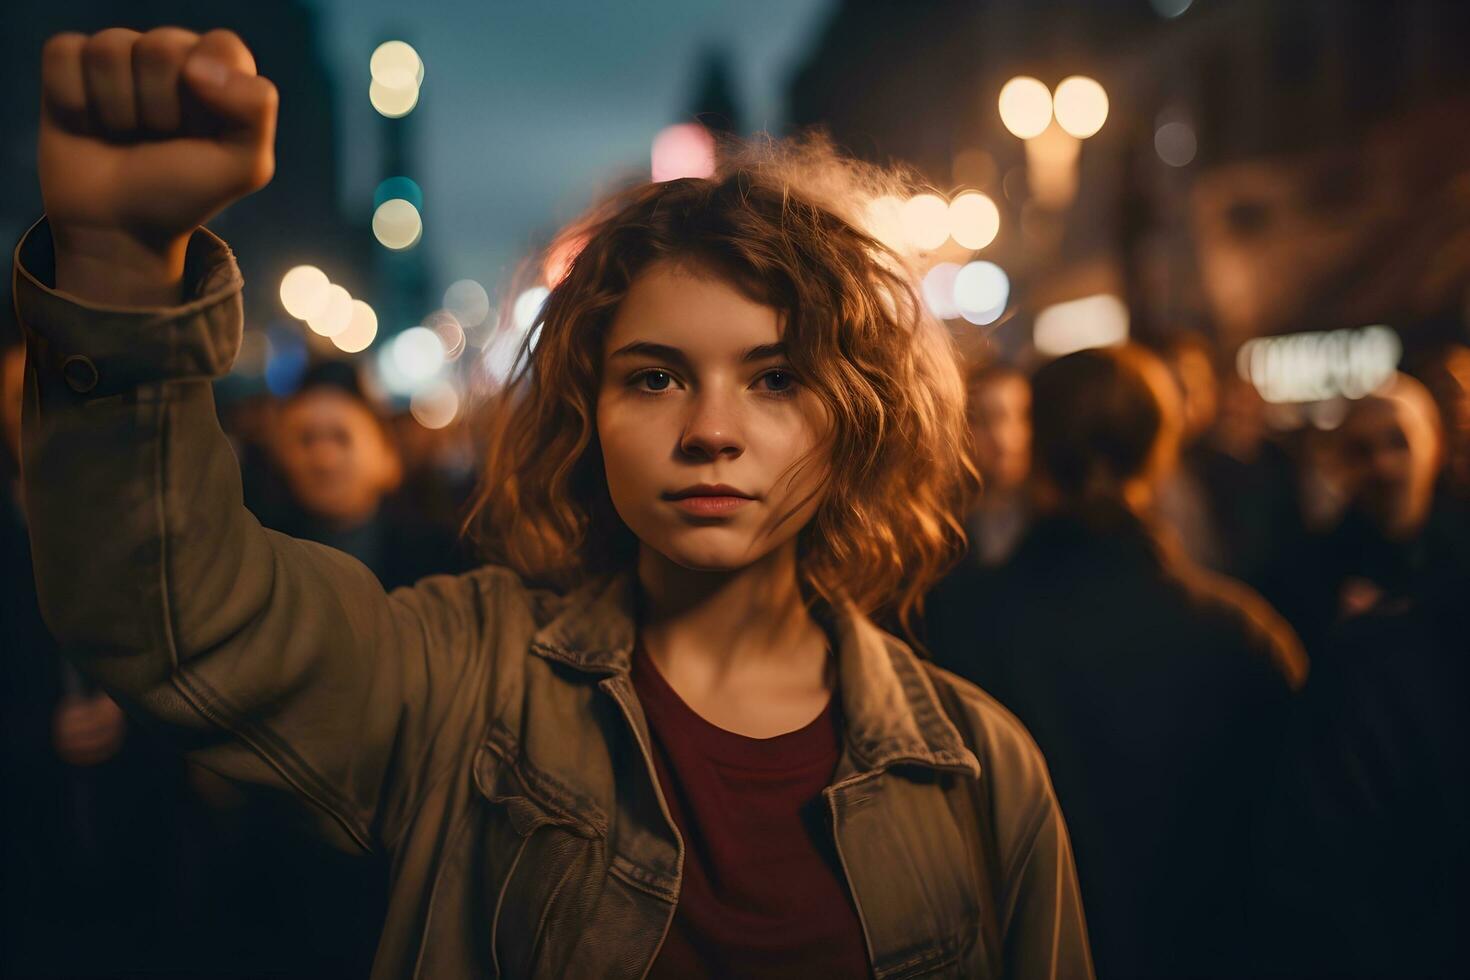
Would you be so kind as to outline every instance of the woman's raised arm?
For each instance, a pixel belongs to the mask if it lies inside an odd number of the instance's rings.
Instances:
[[[319,824],[338,844],[365,847],[398,836],[419,795],[461,753],[480,720],[493,644],[480,612],[515,593],[508,574],[490,569],[462,578],[439,577],[387,596],[367,568],[338,551],[264,530],[242,504],[239,466],[216,420],[210,380],[228,372],[242,336],[241,278],[228,246],[198,225],[272,176],[276,94],[235,34],[166,28],[143,34],[120,30],[54,37],[45,45],[39,162],[46,217],[28,232],[16,251],[16,303],[28,350],[22,433],[23,484],[42,613],[67,654],[131,712],[174,729],[196,762],[232,778],[286,787],[314,805]]]

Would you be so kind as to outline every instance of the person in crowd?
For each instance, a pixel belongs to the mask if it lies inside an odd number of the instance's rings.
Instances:
[[[470,564],[452,529],[410,509],[396,496],[403,479],[402,461],[390,431],[365,397],[354,365],[330,359],[311,367],[281,408],[271,445],[295,506],[265,523],[295,536],[323,543],[352,555],[371,569],[387,589],[411,584],[430,574],[464,571]]]
[[[1355,488],[1352,509],[1322,558],[1323,613],[1312,675],[1281,771],[1271,832],[1271,919],[1281,924],[1282,974],[1309,977],[1449,977],[1462,975],[1470,950],[1464,925],[1470,910],[1470,842],[1463,831],[1470,818],[1470,727],[1467,712],[1470,560],[1463,522],[1434,490],[1441,448],[1435,407],[1423,386],[1401,374],[1381,391],[1354,404],[1342,427],[1343,449]]]
[[[1219,393],[1214,362],[1214,351],[1202,334],[1183,330],[1173,334],[1162,348],[1162,355],[1179,392],[1180,442],[1177,462],[1162,478],[1155,494],[1154,507],[1160,519],[1173,529],[1185,554],[1197,564],[1218,571],[1228,566],[1227,549],[1206,480],[1197,463],[1206,452],[1204,441],[1214,427],[1219,409]]]
[[[1338,459],[1349,503],[1336,527],[1317,537],[1303,553],[1291,576],[1296,589],[1283,599],[1283,608],[1312,648],[1326,642],[1336,624],[1381,605],[1411,603],[1424,594],[1438,591],[1444,582],[1459,582],[1467,563],[1467,514],[1449,496],[1440,477],[1446,454],[1438,409],[1426,387],[1406,374],[1398,374],[1380,390],[1352,403],[1336,434]]]
[[[1037,489],[1036,518],[1013,558],[964,601],[947,604],[934,659],[990,690],[1031,729],[1049,761],[1059,799],[1069,816],[1099,977],[1247,976],[1257,951],[1251,919],[1252,804],[1270,784],[1292,690],[1302,684],[1307,664],[1290,627],[1258,596],[1240,584],[1195,567],[1149,524],[1153,499],[1174,461],[1182,431],[1177,390],[1161,360],[1136,345],[1074,353],[1043,366],[1033,378],[1033,480]]]
[[[1221,543],[1221,565],[1214,570],[1242,581],[1271,598],[1280,585],[1281,569],[1286,555],[1300,548],[1307,532],[1298,504],[1296,478],[1290,455],[1268,435],[1263,400],[1250,382],[1231,372],[1220,379],[1217,417],[1212,429],[1184,455],[1209,501],[1210,513]]]
[[[977,591],[988,589],[988,580],[998,574],[1014,550],[1029,523],[1030,503],[1027,484],[1031,462],[1031,391],[1029,378],[1018,367],[987,360],[972,365],[967,376],[967,414],[970,428],[972,452],[981,478],[982,491],[965,518],[969,544],[965,558],[930,590],[925,599],[925,612],[920,625],[923,644],[948,648],[955,639],[962,644],[966,637],[950,638],[943,635],[946,623],[964,621],[948,615],[951,604],[966,605]]]
[[[171,730],[197,763],[231,779],[289,791],[318,831],[343,847],[384,853],[391,869],[390,904],[372,970],[377,977],[967,976],[1088,978],[1093,973],[1069,839],[1041,754],[1019,722],[974,685],[925,662],[871,617],[890,607],[907,623],[925,591],[963,551],[961,515],[974,486],[954,342],[922,307],[912,275],[861,223],[869,191],[893,182],[821,144],[729,146],[713,176],[630,186],[600,203],[578,229],[587,242],[545,302],[541,325],[501,394],[473,524],[494,564],[387,592],[367,568],[339,550],[262,528],[241,504],[239,467],[215,419],[209,379],[227,372],[241,332],[240,275],[228,248],[199,224],[270,178],[277,93],[234,33],[116,30],[52,38],[44,52],[40,170],[46,214],[17,250],[18,311],[39,356],[22,429],[41,610],[66,653],[128,710]]]
[[[198,894],[188,861],[196,825],[188,808],[182,763],[156,736],[129,723],[116,702],[62,658],[39,612],[18,469],[26,355],[7,296],[0,310],[0,583],[0,774],[6,790],[0,812],[0,975],[11,977],[99,977],[189,964],[188,956],[172,956],[172,935],[185,930],[187,903]]]
[[[974,458],[982,480],[983,491],[973,507],[966,523],[970,542],[970,558],[990,568],[1001,564],[1009,557],[1026,526],[1027,512],[1026,481],[1029,473],[1031,441],[1030,402],[1030,382],[1020,369],[1001,363],[987,363],[972,369],[968,378],[967,408]]]

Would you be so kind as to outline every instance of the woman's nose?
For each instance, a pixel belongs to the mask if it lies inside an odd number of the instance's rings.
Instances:
[[[688,456],[713,459],[722,456],[738,457],[743,451],[744,442],[737,410],[729,397],[706,391],[697,395],[690,401],[691,411],[680,436],[680,450]]]

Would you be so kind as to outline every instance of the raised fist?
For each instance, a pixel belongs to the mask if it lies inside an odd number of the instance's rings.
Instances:
[[[38,157],[42,197],[56,238],[59,267],[66,252],[105,264],[110,248],[124,253],[136,246],[159,255],[180,250],[194,229],[237,199],[265,185],[273,174],[277,91],[271,82],[257,74],[253,57],[236,34],[220,29],[202,35],[166,26],[144,33],[114,27],[93,35],[59,34],[46,41],[42,62],[42,105]],[[115,256],[126,269],[133,257],[121,254]]]

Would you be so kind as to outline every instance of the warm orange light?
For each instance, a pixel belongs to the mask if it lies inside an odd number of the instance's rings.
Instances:
[[[996,238],[1000,227],[1000,214],[995,204],[987,195],[977,192],[966,192],[957,196],[948,206],[949,234],[963,247],[974,250],[984,249]]]
[[[1029,139],[1038,135],[1046,129],[1052,118],[1052,96],[1046,86],[1037,79],[1027,76],[1018,76],[1008,81],[999,94],[999,110],[1003,124],[1014,135],[1023,139]]]
[[[933,193],[922,193],[909,198],[904,204],[901,212],[905,234],[911,244],[921,250],[933,250],[942,245],[949,236],[949,207],[944,199]]]
[[[1097,133],[1103,126],[1108,116],[1109,104],[1105,90],[1097,81],[1084,76],[1071,76],[1059,83],[1053,100],[1055,116],[1058,123],[1068,134],[1080,139],[1085,139]]]

